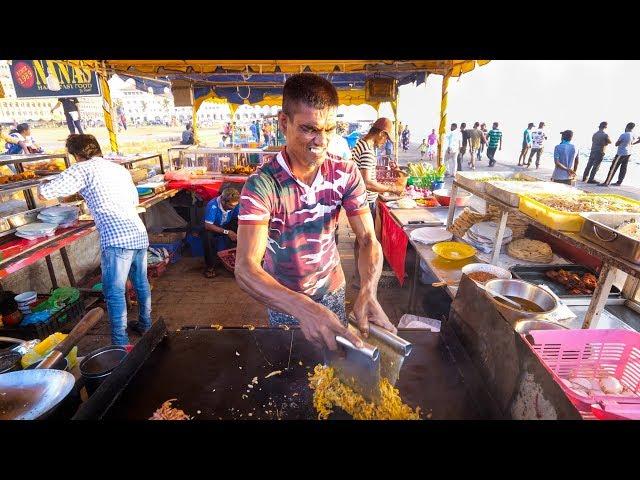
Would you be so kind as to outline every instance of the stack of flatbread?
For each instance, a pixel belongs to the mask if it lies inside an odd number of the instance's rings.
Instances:
[[[514,258],[535,263],[551,263],[553,260],[553,253],[549,244],[541,241],[524,238],[514,240],[507,245],[507,254]]]
[[[473,211],[467,207],[460,214],[454,221],[451,226],[448,230],[456,236],[462,238],[469,228],[475,224],[482,221],[486,219],[486,215],[478,213]]]
[[[512,231],[514,239],[519,239],[524,237],[529,224],[528,223],[527,219],[521,216],[510,213],[507,220],[507,225]],[[501,214],[501,210],[496,206],[491,204],[487,206],[487,219],[492,220],[499,224]]]

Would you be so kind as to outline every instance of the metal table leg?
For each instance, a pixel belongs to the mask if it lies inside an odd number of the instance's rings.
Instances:
[[[69,259],[66,249],[66,247],[61,247],[60,252],[63,262],[70,284],[70,286],[75,287],[76,283],[74,276]]]
[[[582,328],[587,329],[596,327],[606,303],[608,297],[610,293],[613,282],[615,278],[616,268],[610,265],[605,263],[602,268],[598,280],[592,299],[587,310]]]
[[[456,200],[458,188],[457,184],[453,184],[451,189],[449,209],[447,219],[447,229],[451,227],[453,220],[455,209]]]
[[[413,276],[410,289],[408,309],[408,314],[415,314],[416,293],[418,277],[420,269],[420,256],[416,250],[415,252],[415,256]]]
[[[48,254],[45,258],[50,277],[53,289],[57,289],[58,287],[57,280],[54,268],[53,267],[51,259],[49,255]]]
[[[502,212],[500,222],[494,241],[494,248],[491,261],[491,265],[497,265],[499,257],[506,227],[508,217],[508,213],[506,210]]]

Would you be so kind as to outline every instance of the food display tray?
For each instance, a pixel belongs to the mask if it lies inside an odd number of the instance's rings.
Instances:
[[[582,216],[584,222],[580,231],[581,236],[633,263],[640,264],[640,241],[616,231],[616,228],[626,221],[633,220],[640,222],[640,214],[626,213],[583,213]]]
[[[537,265],[517,265],[511,268],[510,270],[515,278],[538,285],[545,284],[559,297],[568,305],[589,305],[593,295],[580,295],[570,294],[568,289],[563,285],[546,276],[545,272],[549,270],[557,270],[562,269],[577,274],[581,276],[586,273],[592,273],[598,279],[598,274],[590,268],[575,264],[557,264],[555,265],[543,264]],[[618,299],[622,296],[618,287],[612,286],[608,299]]]
[[[507,181],[493,181],[485,182],[485,192],[489,195],[497,199],[510,206],[517,208],[520,203],[520,197],[528,193],[533,194],[545,193],[556,194],[577,194],[584,193],[582,190],[560,183],[544,181],[518,182],[511,182]]]
[[[462,186],[481,193],[485,192],[486,182],[480,180],[488,177],[503,176],[504,180],[515,179],[520,179],[528,181],[538,181],[541,179],[522,173],[515,173],[511,171],[483,172],[466,171],[462,172],[457,172],[455,179]]]
[[[550,228],[557,230],[573,232],[580,232],[585,221],[585,217],[581,215],[587,212],[566,212],[546,205],[526,195],[520,196],[519,210],[523,213],[533,218],[542,224]],[[597,196],[611,199],[615,199],[623,201],[633,206],[640,207],[640,202],[619,195],[607,194]],[[592,214],[598,212],[588,212]]]

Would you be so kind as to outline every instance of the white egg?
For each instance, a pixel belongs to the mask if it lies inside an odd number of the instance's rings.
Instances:
[[[623,385],[618,381],[618,379],[612,376],[607,376],[600,379],[600,387],[604,393],[609,394],[620,394],[624,389]]]

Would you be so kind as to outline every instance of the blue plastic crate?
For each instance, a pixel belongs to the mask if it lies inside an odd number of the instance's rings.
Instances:
[[[148,245],[152,248],[165,248],[169,252],[170,256],[170,263],[173,264],[180,260],[181,256],[182,244],[182,240],[172,243],[155,243]]]
[[[187,234],[186,239],[185,239],[191,251],[191,255],[195,257],[204,257],[204,249],[202,239],[202,237],[193,235],[191,232]]]

